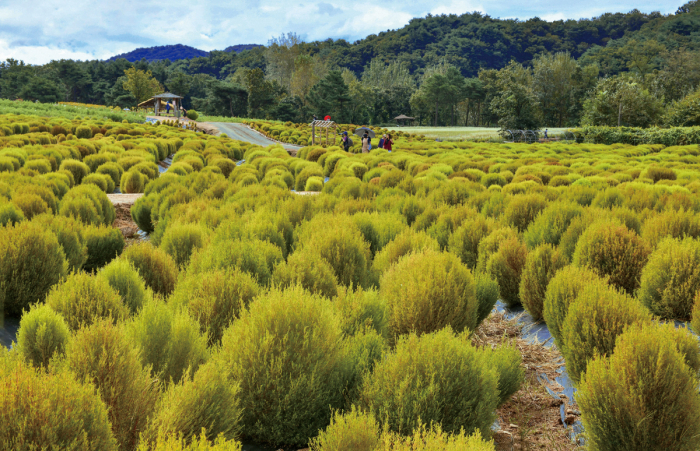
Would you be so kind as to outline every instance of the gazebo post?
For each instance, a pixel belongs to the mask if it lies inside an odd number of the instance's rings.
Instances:
[[[315,121],[313,121],[312,124],[312,145],[315,145]]]

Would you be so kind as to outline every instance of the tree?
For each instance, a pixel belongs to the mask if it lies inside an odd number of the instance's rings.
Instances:
[[[114,106],[118,106],[122,108],[133,107],[138,103],[136,99],[131,92],[126,90],[124,86],[127,80],[127,76],[121,76],[117,81],[109,92],[105,94],[105,101],[107,105]]]
[[[0,97],[14,100],[18,98],[22,89],[35,74],[35,70],[31,66],[25,65],[23,61],[15,60],[11,58],[0,64]]]
[[[266,108],[272,105],[273,101],[274,87],[270,81],[265,80],[264,72],[260,69],[254,69],[246,72],[246,86],[248,93],[248,116],[252,118],[259,118],[264,117],[264,113]]]
[[[77,103],[81,98],[86,98],[92,82],[90,75],[76,62],[69,60],[61,60],[57,62],[53,60],[48,66],[54,66],[58,77],[65,86],[70,100]]]
[[[166,84],[169,90],[169,91],[182,97],[185,97],[189,92],[191,87],[192,81],[192,77],[180,71],[174,71],[167,79]]]
[[[347,119],[350,113],[347,108],[351,100],[348,87],[345,83],[340,71],[331,71],[327,76],[319,81],[309,92],[308,99],[315,112],[322,117],[330,114],[334,121],[338,123],[347,123]]]
[[[540,116],[538,99],[532,88],[532,71],[512,61],[508,66],[497,72],[495,83],[497,93],[492,100],[490,107],[492,111],[498,118],[498,124],[502,130],[538,130],[540,126]]]
[[[25,100],[36,101],[43,103],[55,103],[61,101],[66,93],[55,83],[47,79],[38,77],[33,77],[22,89],[20,93],[20,97]]]
[[[293,75],[297,68],[297,58],[302,55],[300,44],[303,44],[302,39],[295,33],[290,32],[277,38],[273,38],[268,41],[268,46],[265,51],[266,74],[269,80],[275,80],[287,89],[290,90]]]
[[[628,75],[620,75],[600,80],[584,105],[584,116],[581,122],[585,125],[594,125],[647,127],[658,123],[662,112],[662,105],[659,99],[650,94],[648,90],[643,87],[638,78]]]
[[[372,89],[359,80],[353,72],[345,68],[341,73],[343,80],[348,87],[350,99],[346,107],[349,122],[354,124],[361,123],[368,123],[367,119],[369,115],[369,110],[372,108],[374,96]]]
[[[696,126],[700,126],[700,88],[696,92],[689,95],[679,101],[674,103],[668,107],[664,117],[664,123],[669,126],[683,127]]]
[[[159,82],[153,77],[151,72],[137,69],[133,67],[124,71],[126,78],[122,85],[125,90],[130,92],[138,104],[146,100],[147,100],[155,95],[164,92]]]

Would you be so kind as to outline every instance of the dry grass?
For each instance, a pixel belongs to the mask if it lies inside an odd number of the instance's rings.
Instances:
[[[395,130],[411,133],[424,135],[428,138],[450,140],[471,140],[497,138],[499,135],[499,127],[424,127],[403,127],[395,128]],[[563,132],[567,128],[548,128],[549,133],[552,137]]]
[[[473,341],[476,346],[497,346],[505,337],[515,341],[522,355],[522,363],[526,376],[526,381],[518,392],[506,403],[498,409],[498,419],[501,429],[494,434],[497,451],[523,450],[551,450],[560,451],[577,449],[577,445],[570,440],[567,435],[570,430],[565,429],[561,423],[560,406],[565,402],[567,409],[577,410],[571,399],[553,399],[536,376],[544,373],[552,383],[549,388],[557,392],[563,388],[554,381],[563,360],[558,350],[546,347],[541,344],[528,342],[522,337],[521,328],[517,324],[517,319],[507,320],[503,313],[492,313],[481,325],[474,334]]]
[[[116,218],[112,226],[119,229],[122,233],[125,239],[127,247],[142,241],[144,239],[137,234],[139,229],[135,222],[132,219],[130,211],[132,204],[130,203],[115,203]]]

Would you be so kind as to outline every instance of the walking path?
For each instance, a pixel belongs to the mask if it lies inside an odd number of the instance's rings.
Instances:
[[[218,129],[221,133],[225,133],[229,138],[242,141],[248,142],[262,146],[281,145],[293,156],[295,156],[297,151],[302,148],[300,146],[284,143],[280,143],[271,139],[241,123],[206,123]]]

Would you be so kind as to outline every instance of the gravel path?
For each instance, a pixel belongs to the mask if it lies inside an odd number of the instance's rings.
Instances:
[[[107,194],[107,198],[108,197],[112,204],[133,204],[139,198],[143,196],[143,193],[138,193],[136,194]]]

